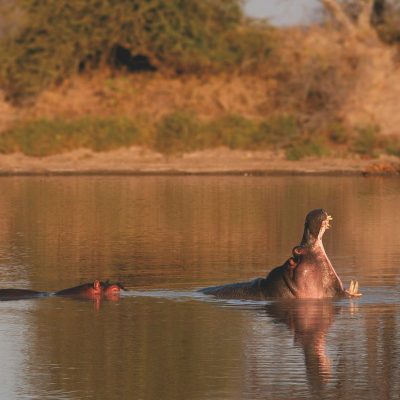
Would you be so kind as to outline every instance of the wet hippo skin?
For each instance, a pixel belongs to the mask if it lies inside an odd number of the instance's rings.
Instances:
[[[95,280],[94,282],[82,284],[77,286],[54,292],[34,291],[36,290],[11,288],[9,289],[0,289],[0,300],[14,300],[35,298],[53,296],[75,297],[82,298],[90,298],[101,297],[118,296],[120,291],[126,289],[119,283],[113,283],[109,281],[103,281]]]
[[[200,292],[220,298],[263,300],[273,298],[291,299],[295,298],[316,299],[340,297],[356,297],[361,295],[358,291],[358,284],[352,282],[349,290],[345,290],[341,281],[327,256],[322,242],[322,238],[325,232],[330,226],[331,217],[324,209],[316,209],[308,213],[305,220],[304,231],[300,245],[293,248],[291,257],[282,265],[271,270],[266,278],[258,278],[251,281],[204,288]]]

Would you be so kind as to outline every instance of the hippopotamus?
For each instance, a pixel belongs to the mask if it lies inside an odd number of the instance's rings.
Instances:
[[[126,290],[121,283],[113,283],[109,281],[103,281],[95,280],[94,282],[88,283],[54,292],[37,291],[28,289],[0,289],[0,300],[12,300],[36,298],[42,297],[57,296],[81,298],[94,298],[105,297],[107,298],[118,295],[121,289]]]
[[[345,290],[326,253],[323,245],[322,238],[326,230],[330,228],[331,216],[323,209],[315,209],[308,213],[305,220],[304,230],[300,245],[294,247],[290,258],[280,266],[272,269],[265,278],[258,278],[251,281],[204,288],[200,292],[220,298],[235,299],[244,299],[263,300],[271,298],[294,299],[318,299],[340,297],[356,297],[361,295],[358,291],[358,283],[351,282],[349,290]]]
[[[117,282],[113,283],[109,281],[100,281],[96,280],[92,283],[87,283],[74,287],[66,289],[61,290],[54,293],[55,296],[68,296],[83,297],[104,296],[108,296],[112,295],[119,294],[121,289],[126,290],[123,285]]]
[[[18,289],[10,288],[8,289],[0,289],[0,301],[3,300],[11,300],[28,299],[38,297],[44,297],[48,295],[48,293],[46,292],[42,292],[33,290],[25,289]]]

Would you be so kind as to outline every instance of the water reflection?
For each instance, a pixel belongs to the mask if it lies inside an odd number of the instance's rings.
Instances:
[[[289,257],[291,248],[300,241],[305,214],[313,208],[324,207],[334,216],[333,228],[325,236],[325,247],[336,269],[346,284],[355,277],[363,284],[391,284],[390,278],[397,273],[398,251],[387,251],[398,248],[400,229],[400,214],[396,212],[400,195],[400,183],[398,179],[316,178],[310,180],[303,177],[281,178],[205,177],[125,177],[79,178],[66,177],[62,178],[0,178],[0,265],[11,265],[2,281],[12,286],[54,290],[96,278],[110,278],[123,281],[129,287],[203,287],[232,280],[245,280],[250,276],[263,276],[271,268]]]
[[[304,359],[308,382],[314,391],[320,391],[332,376],[332,362],[329,357],[326,350],[326,335],[334,320],[335,316],[341,309],[331,301],[311,300],[298,300],[300,301],[280,302],[276,302],[266,305],[266,311],[267,315],[277,322],[285,324],[293,335],[295,345],[300,346],[304,353]]]
[[[67,178],[0,178],[0,286],[52,291],[97,279],[121,280],[130,291],[118,300],[97,302],[52,298],[0,303],[0,350],[5,362],[0,365],[0,398],[81,399],[253,399],[307,399],[311,397],[329,399],[397,399],[400,391],[400,253],[399,249],[400,215],[397,211],[400,198],[400,179],[202,177],[71,177]],[[274,304],[248,304],[205,301],[194,296],[169,296],[167,292],[183,290],[187,293],[201,287],[265,276],[270,269],[287,259],[293,246],[299,242],[305,215],[309,209],[325,207],[334,216],[333,227],[326,235],[325,248],[336,270],[346,285],[356,277],[364,296],[357,302]],[[165,293],[157,298],[134,295],[141,290]]]

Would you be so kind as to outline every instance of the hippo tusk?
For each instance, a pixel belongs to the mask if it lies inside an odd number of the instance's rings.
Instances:
[[[349,288],[347,292],[348,294],[349,295],[353,297],[358,297],[363,295],[359,292],[359,286],[358,281],[355,281],[351,280]]]

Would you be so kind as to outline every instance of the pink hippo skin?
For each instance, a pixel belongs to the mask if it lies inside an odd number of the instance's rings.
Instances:
[[[55,292],[54,294],[57,296],[62,296],[83,297],[87,298],[106,297],[106,298],[119,296],[120,290],[126,290],[120,283],[113,283],[109,281],[102,281],[96,280],[91,283],[87,283],[74,287]]]
[[[362,295],[358,292],[358,283],[351,283],[349,290],[345,290],[341,281],[327,256],[322,242],[322,238],[325,232],[330,226],[331,218],[324,209],[317,209],[308,213],[306,217],[303,236],[300,245],[293,248],[293,256],[282,265],[273,269],[265,278],[258,278],[248,282],[243,282],[207,288],[200,290],[204,294],[212,295],[219,298],[232,298],[262,300],[270,298],[296,299],[318,299],[340,297],[357,297]]]

